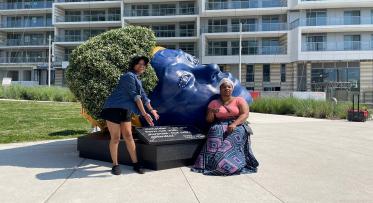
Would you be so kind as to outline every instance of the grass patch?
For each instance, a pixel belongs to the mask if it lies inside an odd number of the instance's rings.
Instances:
[[[0,87],[0,98],[13,99],[32,100],[47,101],[70,102],[76,102],[76,99],[69,89],[67,88],[55,86],[47,87],[49,86],[31,86],[31,87],[19,85],[12,85],[8,87]]]
[[[352,102],[339,102],[335,107],[332,102],[328,101],[304,100],[293,98],[275,98],[267,97],[265,98],[261,98],[255,101],[250,107],[250,111],[254,112],[285,115],[295,115],[301,117],[325,118],[328,119],[347,119],[347,112],[352,106]],[[363,105],[360,107],[367,110],[367,106]]]
[[[48,140],[68,138],[73,138],[83,134],[87,133],[90,128],[90,124],[80,115],[80,103],[66,103],[50,102],[44,103],[29,101],[31,102],[9,101],[0,101],[0,143],[7,143],[31,141],[42,140]]]

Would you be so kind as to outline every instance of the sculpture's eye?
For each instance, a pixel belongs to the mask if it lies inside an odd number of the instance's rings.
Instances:
[[[180,74],[179,77],[179,81],[178,86],[181,88],[185,88],[190,80],[192,76],[191,74],[187,72],[184,72]]]
[[[186,56],[187,60],[191,62],[191,63],[195,65],[199,64],[199,61],[196,57],[189,54],[186,54]]]

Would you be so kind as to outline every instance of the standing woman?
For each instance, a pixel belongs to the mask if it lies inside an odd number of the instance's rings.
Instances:
[[[133,164],[133,170],[140,174],[144,173],[143,166],[139,163],[136,152],[136,146],[132,135],[131,114],[141,114],[145,119],[149,125],[154,126],[152,118],[145,110],[145,106],[157,121],[159,118],[157,111],[153,109],[138,77],[140,75],[144,72],[149,60],[146,56],[136,56],[130,59],[129,68],[130,71],[124,74],[120,78],[119,83],[107,99],[104,105],[101,117],[106,120],[107,126],[109,130],[111,138],[109,146],[112,160],[113,161],[112,174],[120,176],[121,170],[118,163],[118,145],[120,141],[120,135],[122,135],[124,139]]]

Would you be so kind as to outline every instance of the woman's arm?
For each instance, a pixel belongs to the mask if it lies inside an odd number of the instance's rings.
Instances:
[[[210,108],[208,108],[207,111],[206,120],[208,123],[212,123],[213,122],[215,117],[214,114],[214,110]]]
[[[233,123],[229,125],[227,130],[229,133],[233,132],[233,131],[237,125],[243,124],[247,119],[249,115],[249,107],[245,100],[244,102],[239,102],[238,104],[239,112],[239,116]]]
[[[146,102],[146,106],[148,109],[152,114],[157,121],[159,118],[159,114],[158,116],[157,110],[153,109],[153,108],[150,103],[149,101],[147,104]]]
[[[143,103],[141,99],[142,98],[138,98],[135,102],[141,113],[144,117],[150,126],[154,126],[154,124],[150,115],[147,113],[146,112],[144,108]]]

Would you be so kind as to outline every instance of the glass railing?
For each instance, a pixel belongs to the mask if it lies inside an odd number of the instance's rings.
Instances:
[[[32,27],[52,27],[52,22],[49,20],[46,21],[48,22],[40,21],[32,22],[28,21],[8,22],[2,23],[1,22],[0,27],[5,28],[15,28]]]
[[[369,24],[373,24],[373,18],[371,17],[343,17],[339,18],[335,17],[317,17],[313,18],[309,18],[301,19],[300,21],[300,25],[303,26],[316,26],[335,25],[350,25]]]
[[[82,35],[67,35],[63,36],[56,36],[55,39],[56,42],[82,42],[87,40],[95,36],[95,35],[90,36]]]
[[[52,8],[52,2],[50,1],[45,2],[41,1],[37,1],[33,2],[25,2],[7,3],[0,3],[0,10],[4,10],[19,9],[33,9],[48,8]]]
[[[242,32],[251,32],[270,31],[281,31],[289,29],[287,27],[287,23],[262,23],[260,24],[242,24]],[[204,33],[211,33],[232,32],[239,32],[240,28],[239,24],[234,24],[232,25],[216,25],[202,26],[201,28],[201,32]]]
[[[37,45],[48,45],[47,40],[48,39],[44,39],[43,38],[39,39],[32,39],[29,41],[24,41],[24,39],[7,39],[5,44],[8,46],[20,46]]]
[[[205,7],[206,5],[206,10],[213,10],[232,9],[238,9],[257,8],[262,8],[281,7],[286,7],[287,5],[287,1],[281,0],[264,0],[260,1],[242,1],[222,2],[211,2],[207,1]]]
[[[46,57],[0,57],[0,63],[43,63],[48,62],[48,58]]]
[[[196,29],[181,29],[183,30],[178,30],[178,32],[175,30],[153,30],[156,36],[157,37],[161,37],[159,38],[166,37],[191,37],[196,36]]]
[[[285,46],[253,46],[245,47],[243,46],[241,51],[242,55],[284,55],[287,53],[286,48]],[[206,55],[209,56],[224,56],[235,55],[239,55],[238,48],[233,48],[229,49],[228,47],[222,47],[209,49],[208,46],[206,50]],[[235,49],[237,50],[232,50]]]
[[[103,1],[121,1],[119,0],[59,0],[56,2],[62,2],[60,3],[67,2],[88,2]]]
[[[129,9],[125,9],[124,14],[124,16],[130,17],[131,16],[138,16],[136,17],[145,16],[166,16],[185,15],[193,15],[197,13],[195,7],[190,7],[186,8],[173,8],[157,9],[150,10],[152,9],[140,9],[132,10],[128,8]]]
[[[343,42],[312,42],[304,43],[302,46],[302,51],[313,51],[311,52],[318,51],[366,51],[373,50],[373,41],[369,42],[353,41],[345,41]]]
[[[104,21],[120,21],[120,14],[109,14],[107,15],[67,15],[63,17],[64,16],[59,16],[56,18],[56,22],[81,22]]]

